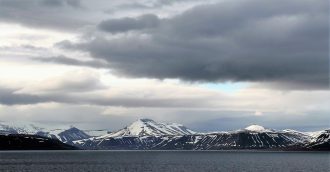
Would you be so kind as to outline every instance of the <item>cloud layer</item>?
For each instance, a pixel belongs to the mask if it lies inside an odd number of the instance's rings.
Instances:
[[[117,129],[138,118],[150,118],[165,122],[180,122],[203,131],[235,129],[254,123],[276,128],[292,127],[297,128],[323,129],[329,126],[329,6],[326,0],[189,0],[132,0],[128,1],[116,0],[0,0],[0,120],[21,120],[40,121],[55,124],[81,124],[96,128]]]
[[[55,29],[71,31],[79,29],[81,26],[86,25],[92,23],[85,18],[80,18],[79,15],[82,16],[84,15],[82,10],[81,5],[79,0],[31,0],[27,1],[23,0],[0,0],[0,21],[5,22],[14,23],[18,23],[29,26],[40,28],[51,28]]]
[[[143,15],[136,18],[129,18],[129,17],[117,19],[112,19],[104,21],[103,21],[99,24],[99,28],[102,30],[113,33],[128,32],[126,31],[137,30],[141,30],[153,28],[157,27],[159,24],[159,20],[157,16],[152,14],[145,14],[147,15]]]
[[[101,31],[106,32],[105,36],[97,36],[80,43],[63,42],[62,47],[77,49],[88,52],[95,58],[106,60],[117,74],[134,77],[165,78],[177,78],[190,81],[215,82],[232,81],[236,82],[243,81],[275,83],[276,86],[293,89],[329,89],[329,67],[328,48],[329,26],[328,3],[323,0],[312,1],[306,0],[281,1],[273,0],[269,1],[255,0],[249,1],[239,0],[237,1],[226,1],[218,4],[198,6],[173,17],[169,18],[160,18],[152,14],[144,15],[134,18],[127,17],[102,21],[98,27]]]

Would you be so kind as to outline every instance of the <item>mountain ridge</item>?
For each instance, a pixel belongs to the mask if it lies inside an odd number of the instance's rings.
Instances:
[[[135,149],[150,150],[211,150],[234,149],[257,149],[280,150],[330,150],[329,141],[330,130],[319,131],[315,132],[302,132],[290,129],[280,130],[271,129],[258,125],[254,124],[241,129],[230,131],[223,131],[207,133],[201,133],[193,131],[181,124],[173,123],[158,123],[153,120],[143,118],[133,122],[122,129],[99,136],[91,136],[85,133],[84,131],[74,127],[67,129],[60,129],[56,132],[52,131],[38,131],[35,135],[58,139],[64,143],[70,144],[78,147],[82,149]],[[0,123],[0,133],[9,133],[16,129],[18,134],[24,130],[13,127],[7,127]],[[35,126],[34,126],[35,129],[41,129]],[[6,128],[8,131],[3,132]]]
[[[315,139],[320,136],[314,133],[322,133],[327,132],[309,132],[315,134],[310,134],[293,130],[277,130],[271,129],[258,125],[254,124],[242,129],[230,131],[226,131],[207,133],[202,133],[194,132],[170,134],[164,132],[160,134],[156,132],[151,132],[155,125],[158,126],[155,121],[148,119],[144,119],[142,120],[137,120],[130,125],[122,129],[107,135],[82,140],[74,141],[74,144],[83,149],[119,149],[166,150],[206,150],[241,149],[288,150],[314,150],[312,143],[314,139],[315,141],[314,145],[320,145],[324,147],[322,143],[318,142],[329,142],[329,140]],[[189,131],[193,131],[185,127],[183,127]],[[153,125],[143,125],[151,123]],[[163,127],[164,127],[162,123],[158,123]],[[325,150],[330,150],[328,146]]]
[[[129,125],[115,132],[102,136],[103,137],[109,137],[130,136],[150,136],[169,135],[181,135],[192,134],[197,133],[189,129],[181,124],[173,123],[169,124],[165,123],[158,123],[153,120],[144,118],[140,119],[137,119],[139,120],[133,122]]]

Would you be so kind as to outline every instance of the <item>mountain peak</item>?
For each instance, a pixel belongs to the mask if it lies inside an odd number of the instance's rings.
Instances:
[[[161,123],[156,122],[152,119],[142,118],[143,119],[139,119],[123,129],[119,130],[119,131],[111,133],[105,136],[106,137],[130,136],[152,136],[171,135],[185,135],[194,134],[195,132],[187,128],[181,124],[177,124],[175,123],[171,124]]]
[[[252,125],[251,125],[245,128],[245,130],[252,131],[260,132],[261,131],[267,131],[267,129],[266,129],[262,126],[254,124]]]

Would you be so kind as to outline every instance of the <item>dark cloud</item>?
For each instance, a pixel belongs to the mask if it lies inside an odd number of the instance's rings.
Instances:
[[[34,27],[38,27],[64,30],[71,31],[76,30],[82,27],[92,23],[82,16],[88,11],[83,11],[79,0],[28,0],[30,1],[22,0],[0,0],[0,22],[19,23],[25,25]]]
[[[49,78],[43,82],[49,83],[45,86],[44,90],[47,92],[53,92],[68,93],[66,92],[73,93],[88,92],[97,90],[101,90],[106,88],[100,80],[99,76],[91,73],[83,72],[66,72],[64,78],[62,77],[58,78],[54,77],[55,78]],[[42,89],[38,91],[44,91]]]
[[[275,0],[268,1],[258,0],[245,1],[237,0],[215,4],[198,6],[170,19],[158,19],[158,24],[148,25],[144,18],[125,18],[105,21],[99,25],[101,30],[116,33],[148,28],[147,36],[143,37],[139,34],[113,38],[98,37],[79,44],[71,44],[66,41],[65,47],[87,51],[94,57],[108,61],[117,74],[135,77],[166,78],[178,78],[190,81],[215,82],[230,81],[274,82],[286,88],[295,89],[329,89],[329,60],[328,55],[329,43],[329,17],[328,2],[323,0],[310,1],[304,0],[279,1]]]
[[[0,88],[0,104],[8,105],[23,104],[34,104],[43,102],[47,101],[47,99],[43,97],[35,95],[23,94],[19,94],[15,93],[16,90],[14,89]]]
[[[80,95],[67,93],[59,94],[48,94],[36,95],[21,93],[14,93],[18,90],[0,89],[0,104],[7,105],[23,105],[53,102],[70,104],[85,105],[111,106],[128,107],[146,107],[151,108],[164,107],[169,108],[188,107],[192,106],[197,107],[202,107],[206,106],[209,102],[204,102],[202,104],[200,99],[179,99],[175,98],[171,99],[153,98],[120,98],[116,97],[108,98],[99,96],[94,98],[89,95]]]
[[[182,3],[191,4],[197,2],[201,2],[200,0],[157,0],[148,2],[142,1],[128,1],[115,7],[108,10],[105,12],[112,13],[119,10],[142,10],[155,9],[159,8],[166,7],[176,4],[181,3],[182,6],[184,4]],[[209,1],[205,0],[202,2],[204,3],[210,3]]]
[[[95,86],[94,82],[87,84],[81,81],[79,86],[76,82],[66,82],[60,85],[56,89],[52,89],[52,87],[46,91],[44,90],[39,90],[37,94],[30,93],[25,88],[17,89],[0,87],[0,104],[7,105],[23,105],[53,102],[69,104],[80,105],[92,105],[103,106],[132,107],[160,108],[164,107],[169,108],[196,107],[215,107],[214,103],[209,99],[210,97],[182,98],[143,97],[115,96],[108,97],[103,94],[107,94],[107,90],[103,90],[102,94],[88,91],[95,91]],[[85,88],[89,88],[88,90]]]
[[[48,94],[53,94],[80,93],[82,92],[87,93],[92,91],[96,91],[105,89],[106,87],[101,81],[98,73],[95,73],[89,70],[77,70],[73,71],[66,72],[61,76],[53,76],[38,82],[33,82],[35,83],[25,86],[22,90],[21,88],[20,93],[27,93]]]
[[[80,0],[66,0],[66,3],[71,6],[74,7],[82,7],[81,2],[80,4]]]
[[[98,60],[90,60],[84,61],[78,60],[71,58],[70,58],[63,56],[58,56],[54,57],[46,57],[48,58],[40,57],[36,57],[31,59],[43,62],[48,62],[57,64],[61,64],[77,66],[87,66],[97,68],[105,68],[109,67],[109,65],[106,61]]]
[[[43,103],[51,102],[68,103],[76,104],[80,101],[73,99],[75,98],[71,96],[67,93],[59,94],[58,93],[52,94],[38,94],[20,93],[21,89],[6,88],[0,87],[0,104],[5,105],[25,105]]]
[[[33,104],[50,102],[54,102],[76,104],[86,103],[91,102],[91,104],[98,104],[92,102],[88,96],[80,96],[83,94],[87,94],[93,91],[104,90],[105,87],[100,80],[99,76],[95,74],[87,72],[82,71],[66,72],[64,77],[55,77],[49,78],[38,83],[31,84],[21,88],[9,88],[0,86],[0,104],[9,105],[16,105]]]
[[[58,7],[69,6],[77,8],[77,7],[81,7],[81,5],[80,0],[40,0],[39,2],[40,4],[52,7]]]
[[[64,2],[65,1],[59,0],[43,0],[40,2],[44,5],[49,6],[56,6],[54,7],[59,6],[63,6]]]
[[[90,104],[104,106],[108,106],[129,107],[137,107],[158,108],[173,108],[194,107],[210,107],[211,103],[207,100],[205,98],[202,102],[200,98],[190,98],[192,99],[184,98],[134,98],[136,97],[122,98],[118,97],[108,98],[96,97],[98,98],[88,97],[82,97],[80,100],[79,97],[75,97],[79,99],[75,99],[76,103],[85,104]]]
[[[124,32],[130,31],[133,30],[140,30],[154,28],[158,26],[159,22],[159,20],[157,16],[152,14],[146,14],[135,18],[127,18],[129,17],[118,19],[113,19],[102,21],[98,26],[101,30],[113,33]]]

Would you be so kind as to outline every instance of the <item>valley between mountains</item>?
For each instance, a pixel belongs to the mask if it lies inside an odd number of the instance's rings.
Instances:
[[[22,150],[27,149],[75,149],[98,150],[259,150],[292,151],[299,150],[306,151],[330,151],[330,129],[313,132],[302,132],[288,129],[282,130],[276,130],[257,125],[252,125],[245,128],[232,131],[223,131],[208,133],[202,133],[194,131],[180,124],[174,123],[169,124],[156,122],[150,119],[139,119],[120,130],[112,132],[104,130],[84,130],[73,127],[66,129],[48,129],[31,124],[17,124],[2,122],[0,124],[0,149],[5,150],[9,150],[18,149]]]

